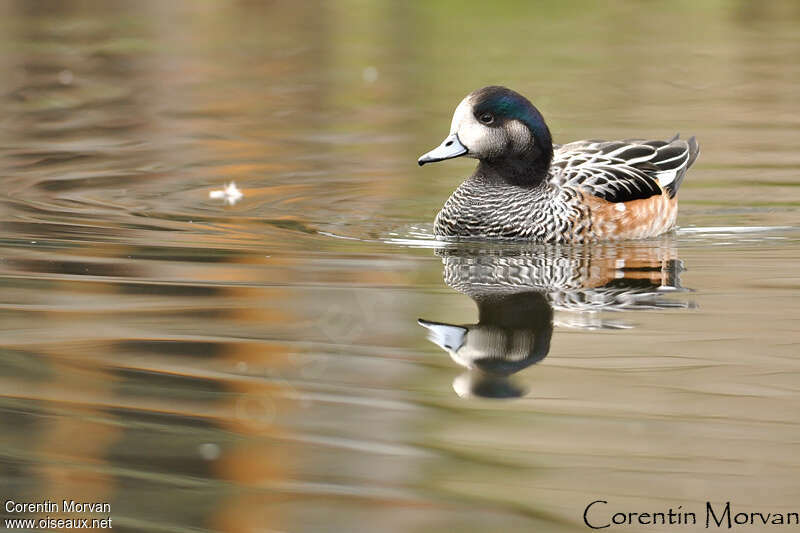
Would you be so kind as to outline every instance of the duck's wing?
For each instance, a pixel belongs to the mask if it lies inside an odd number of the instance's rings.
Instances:
[[[576,186],[610,202],[623,202],[647,198],[667,192],[671,199],[675,196],[686,172],[698,155],[699,147],[694,137],[684,141],[677,136],[667,141],[630,139],[622,141],[604,141],[594,140],[574,142],[555,147],[551,169],[551,182],[560,185]]]

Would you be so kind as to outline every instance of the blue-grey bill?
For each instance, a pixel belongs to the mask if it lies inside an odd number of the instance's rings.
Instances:
[[[457,134],[453,133],[446,138],[439,146],[423,155],[418,160],[418,164],[421,166],[425,164],[458,157],[467,153],[467,148],[462,145],[458,138]]]
[[[457,351],[464,344],[467,331],[464,327],[441,323],[433,322],[422,319],[418,319],[418,324],[424,327],[428,330],[428,339],[445,350],[452,351]]]

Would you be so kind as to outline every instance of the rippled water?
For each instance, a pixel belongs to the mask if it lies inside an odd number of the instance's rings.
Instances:
[[[797,2],[650,5],[561,3],[543,6],[440,3],[78,2],[18,1],[0,3],[0,284],[0,495],[19,502],[68,499],[109,502],[115,530],[129,531],[579,531],[586,504],[602,498],[612,511],[662,511],[682,505],[704,520],[704,502],[731,502],[740,511],[798,511],[800,418],[797,306],[800,284],[799,100],[800,12]],[[506,83],[531,97],[549,121],[555,139],[698,136],[702,154],[682,187],[678,232],[652,241],[578,247],[440,243],[430,234],[432,217],[472,164],[463,160],[417,169],[416,157],[442,140],[454,105],[471,89],[491,83]],[[234,180],[244,197],[232,205],[208,195]]]

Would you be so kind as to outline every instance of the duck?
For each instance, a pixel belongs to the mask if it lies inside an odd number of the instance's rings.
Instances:
[[[519,93],[503,86],[487,86],[472,92],[459,103],[454,112],[449,134],[439,146],[418,158],[419,166],[460,157],[476,158],[479,162],[472,175],[462,182],[448,199],[434,220],[434,234],[441,238],[522,240],[540,243],[579,243],[651,238],[673,230],[676,226],[678,207],[677,194],[686,173],[699,155],[699,146],[694,136],[685,141],[677,135],[667,140],[630,139],[613,141],[585,140],[559,145],[553,143],[550,131],[541,113],[530,101]]]

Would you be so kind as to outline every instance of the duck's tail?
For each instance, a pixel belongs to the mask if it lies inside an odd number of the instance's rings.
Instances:
[[[699,154],[699,146],[694,135],[687,140],[682,140],[677,133],[672,139],[668,140],[667,144],[657,149],[657,154],[651,161],[659,170],[655,173],[658,178],[660,187],[668,192],[670,198],[674,198],[683,180],[687,170],[694,162]]]

